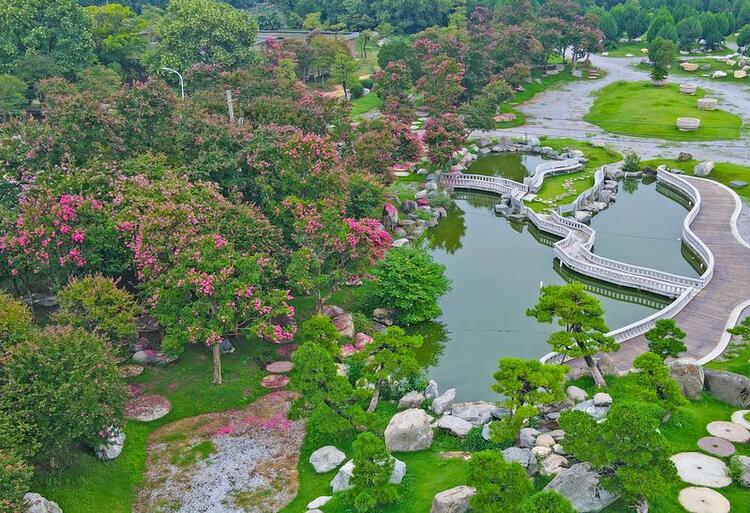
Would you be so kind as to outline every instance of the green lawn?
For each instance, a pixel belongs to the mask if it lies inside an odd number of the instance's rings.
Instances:
[[[530,100],[538,93],[554,87],[557,87],[566,83],[577,81],[582,79],[573,76],[569,67],[555,75],[546,75],[542,72],[536,71],[532,73],[532,82],[523,84],[524,90],[515,94],[512,99],[511,104],[516,105]]]
[[[371,111],[372,109],[382,107],[383,101],[374,92],[357,99],[351,100],[351,117],[354,119],[367,112]]]
[[[750,79],[734,79],[733,72],[739,68],[735,67],[731,67],[724,63],[711,58],[706,57],[704,58],[692,58],[689,62],[709,66],[709,69],[705,70],[700,69],[694,72],[685,71],[679,67],[679,63],[676,59],[670,71],[671,74],[682,77],[705,78],[709,78],[714,71],[722,71],[728,74],[723,78],[711,78],[712,81],[729,82],[735,83],[742,86],[750,87]],[[647,73],[651,70],[650,66],[643,64],[638,64],[636,68]]]
[[[580,171],[573,173],[546,178],[537,196],[533,201],[527,202],[528,207],[537,212],[551,207],[543,200],[552,200],[556,206],[572,202],[579,194],[593,185],[593,176],[596,170],[603,165],[622,160],[622,155],[610,149],[595,147],[589,143],[572,139],[543,138],[541,142],[542,146],[548,146],[558,150],[565,148],[579,150],[583,152],[588,161]],[[569,180],[573,180],[573,185],[571,189],[566,189],[563,184]]]
[[[507,122],[497,122],[495,127],[499,129],[506,128],[511,128],[524,125],[526,121],[525,115],[520,111],[508,105],[502,105],[500,109],[500,113],[511,113],[515,114],[516,118],[515,120]]]
[[[603,53],[608,53],[607,57],[625,57],[630,54],[635,57],[640,57],[648,54],[640,50],[648,47],[648,43],[644,41],[637,42],[620,43],[612,49],[608,49]]]
[[[596,92],[596,99],[590,111],[584,116],[585,120],[600,127],[609,132],[626,135],[681,141],[701,141],[739,138],[742,121],[738,116],[721,110],[703,111],[697,109],[697,100],[705,94],[700,88],[695,96],[679,94],[679,87],[673,83],[663,87],[654,87],[648,82],[626,82],[618,81]],[[701,119],[701,128],[694,132],[680,132],[675,125],[677,117],[693,117]]]
[[[738,180],[750,183],[750,167],[737,164],[722,162],[715,163],[715,168],[707,178],[714,180],[728,186],[730,182]],[[662,164],[666,165],[670,168],[683,170],[688,175],[692,175],[695,165],[700,163],[696,160],[681,162],[669,159],[655,159],[653,160],[643,161],[642,164],[655,168]],[[733,189],[742,197],[750,199],[750,185],[740,189]]]

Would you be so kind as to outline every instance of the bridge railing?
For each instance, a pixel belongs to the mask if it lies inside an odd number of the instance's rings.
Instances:
[[[523,192],[525,196],[529,189],[527,185],[511,180],[500,177],[496,177],[473,174],[463,174],[458,173],[444,175],[442,179],[444,184],[454,187],[463,188],[469,188],[502,194],[512,194],[517,191]]]
[[[606,166],[603,166],[596,171],[594,175],[594,182],[593,186],[583,192],[571,203],[559,206],[557,210],[560,214],[572,212],[580,210],[582,206],[590,201],[603,189],[605,177]]]
[[[569,173],[578,170],[583,167],[578,158],[565,159],[567,160],[546,162],[536,166],[534,173],[523,182],[528,184],[530,192],[535,193],[539,191],[546,177],[561,174]]]

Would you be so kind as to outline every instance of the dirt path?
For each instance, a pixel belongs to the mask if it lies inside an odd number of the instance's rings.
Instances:
[[[304,422],[288,420],[288,412],[293,397],[292,393],[280,391],[262,397],[245,409],[207,414],[185,419],[166,425],[152,433],[149,439],[145,484],[138,492],[134,513],[273,513],[283,508],[294,498],[297,490],[297,466],[304,433]]]

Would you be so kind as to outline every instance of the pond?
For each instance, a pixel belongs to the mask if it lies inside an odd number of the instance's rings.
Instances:
[[[419,355],[430,377],[438,381],[441,390],[456,387],[458,400],[480,400],[495,397],[490,388],[499,357],[538,358],[550,351],[546,339],[558,326],[539,323],[525,314],[526,310],[535,304],[542,284],[561,284],[574,279],[584,282],[592,293],[602,302],[608,326],[613,329],[632,323],[667,305],[670,300],[654,295],[621,288],[577,275],[554,264],[551,246],[557,239],[524,224],[513,223],[494,214],[493,207],[497,198],[491,195],[457,192],[454,197],[457,203],[444,221],[427,233],[427,241],[435,260],[444,265],[454,286],[440,301],[443,314],[435,321],[412,328],[425,336],[425,343]],[[595,217],[594,225],[598,231],[596,252],[611,258],[626,259],[666,271],[694,276],[696,272],[682,256],[678,239],[686,208],[656,191],[655,184],[639,183],[637,189],[629,193],[622,191],[617,195],[617,204]]]
[[[503,177],[509,179],[522,183],[525,177],[529,176],[539,164],[550,160],[539,155],[535,155],[518,153],[495,153],[483,156],[472,162],[467,168],[466,173]]]

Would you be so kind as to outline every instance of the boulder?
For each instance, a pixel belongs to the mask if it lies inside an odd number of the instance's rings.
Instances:
[[[719,70],[717,70],[713,72],[711,76],[715,79],[724,78],[727,76],[727,73],[723,71]]]
[[[320,508],[330,501],[334,497],[330,496],[320,496],[315,499],[306,505],[308,510],[315,510]]]
[[[431,447],[433,439],[433,433],[431,423],[432,419],[427,413],[420,409],[412,408],[396,414],[392,417],[387,426],[384,434],[386,447],[389,452],[412,452],[427,449]]]
[[[162,352],[150,349],[146,349],[133,353],[132,360],[138,364],[143,365],[148,364],[164,366],[176,360],[176,358],[172,358],[163,353]]]
[[[567,397],[573,401],[578,402],[584,401],[584,400],[588,399],[588,395],[586,391],[574,385],[570,385],[572,386],[567,387],[566,392]]]
[[[685,62],[684,62],[680,64],[680,66],[684,71],[689,72],[694,72],[698,70],[699,69],[699,65],[695,63]]]
[[[549,455],[542,460],[540,472],[542,475],[551,476],[557,474],[569,466],[569,461],[563,456],[554,453]]]
[[[346,490],[350,488],[350,482],[355,466],[353,460],[349,460],[341,467],[336,475],[333,479],[330,484],[334,493]],[[395,464],[389,480],[389,484],[400,484],[406,472],[406,466],[404,462],[392,457],[391,458]]]
[[[493,417],[493,412],[498,409],[495,403],[482,401],[455,403],[452,408],[451,414],[456,417],[460,418],[476,426],[485,424],[491,421]]]
[[[439,428],[447,430],[454,436],[463,437],[467,435],[475,425],[467,421],[452,415],[445,415],[438,420],[437,425]]]
[[[600,420],[606,417],[609,411],[609,406],[595,406],[593,399],[580,402],[572,408],[576,410],[582,411],[586,413],[596,420]]]
[[[739,69],[741,70],[735,70],[733,73],[734,78],[737,79],[743,79],[747,77],[747,71],[743,69]]]
[[[25,513],[62,513],[62,510],[57,503],[48,500],[44,497],[37,493],[30,493],[32,492],[24,494],[23,498]]]
[[[373,310],[372,317],[374,321],[378,323],[386,326],[390,326],[394,324],[396,316],[396,312],[391,309],[381,308],[377,308]]]
[[[562,441],[565,437],[565,431],[561,429],[557,429],[557,430],[550,431],[546,433],[550,436],[557,442]]]
[[[532,454],[531,449],[527,448],[511,447],[503,450],[502,452],[504,460],[511,463],[517,463],[526,469],[528,475],[531,476],[535,475],[537,471],[537,462],[536,457]]]
[[[574,218],[579,222],[587,224],[591,221],[592,217],[592,213],[587,211],[581,210],[577,210],[574,214]]]
[[[695,176],[702,177],[708,176],[711,173],[715,166],[714,162],[710,161],[705,161],[700,163],[695,166],[693,171]]]
[[[683,393],[688,399],[695,400],[699,398],[704,386],[704,374],[702,366],[696,362],[694,358],[681,358],[668,363],[670,375],[680,386]]]
[[[613,359],[608,354],[604,354],[594,359],[595,363],[597,367],[604,376],[615,376],[619,375],[619,373]]]
[[[401,410],[415,408],[419,408],[425,400],[424,394],[418,391],[411,391],[404,395],[399,401],[398,405],[398,409]]]
[[[461,485],[438,493],[434,496],[430,513],[466,513],[469,508],[469,500],[477,491],[473,488]]]
[[[536,446],[531,449],[533,455],[540,459],[546,458],[548,456],[552,453],[552,449],[550,447],[542,446]]]
[[[600,407],[604,407],[612,405],[612,398],[609,394],[600,392],[594,395],[593,400],[595,406]]]
[[[536,446],[547,447],[545,448],[550,448],[554,446],[555,442],[554,438],[548,434],[544,433],[537,436],[536,441]]]
[[[677,159],[680,163],[681,162],[689,161],[693,159],[693,155],[691,153],[685,152],[680,152],[678,155]]]
[[[453,388],[448,390],[439,396],[434,399],[431,406],[432,411],[439,415],[444,413],[452,408],[455,397],[456,392],[455,388]]]
[[[107,436],[105,443],[99,445],[94,448],[94,451],[96,455],[100,460],[107,461],[115,459],[121,454],[126,437],[123,431],[118,428],[110,427],[105,432]]]
[[[735,479],[737,483],[745,487],[750,487],[750,456],[736,455],[730,461],[730,466],[734,469],[736,469],[737,475]]]
[[[439,390],[437,382],[433,380],[430,380],[424,392],[425,399],[429,400],[434,399],[439,396]]]
[[[329,472],[341,465],[346,458],[345,454],[334,446],[325,446],[318,449],[311,454],[309,461],[317,473],[324,473]]]
[[[525,448],[529,448],[534,447],[536,443],[536,439],[541,433],[536,429],[526,427],[528,428],[522,428],[519,433],[519,443],[520,447]]]
[[[544,489],[558,493],[570,501],[575,511],[579,513],[594,513],[602,510],[617,500],[618,496],[600,486],[599,476],[596,472],[592,471],[587,463],[579,463],[560,471]]]
[[[415,212],[416,212],[418,205],[416,201],[412,200],[406,200],[402,202],[401,207],[402,211],[407,214],[411,214]]]
[[[750,378],[727,371],[715,371],[706,369],[704,372],[705,376],[705,384],[712,396],[721,401],[737,407],[744,408],[750,406]]]

